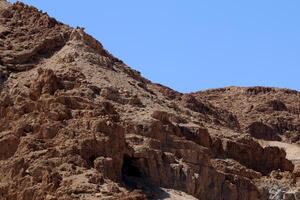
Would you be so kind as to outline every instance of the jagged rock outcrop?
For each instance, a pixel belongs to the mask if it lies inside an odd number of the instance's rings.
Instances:
[[[299,107],[299,99],[300,93],[297,91],[285,89],[258,87],[246,88],[230,87],[228,88],[205,91],[193,94],[198,101],[208,101],[214,106],[223,108],[225,107],[236,116],[243,130],[247,130],[251,135],[260,139],[273,140],[278,140],[291,141],[292,138],[297,136],[300,130],[300,121],[298,113]]]
[[[258,139],[271,140],[276,140],[280,141],[282,139],[277,135],[277,131],[275,130],[271,127],[261,122],[253,122],[246,128],[246,132],[247,132],[253,137]]]
[[[191,198],[216,200],[221,199],[246,200],[271,199],[278,194],[283,198],[298,198],[300,167],[295,160],[289,160],[286,152],[282,148],[271,146],[261,146],[261,139],[296,143],[299,136],[299,105],[294,104],[299,101],[299,93],[295,91],[259,87],[255,88],[228,88],[189,94],[183,94],[143,78],[140,73],[130,68],[120,60],[108,53],[99,42],[79,28],[74,29],[59,22],[34,8],[21,3],[10,4],[1,0],[0,5],[0,199],[9,200],[13,199],[28,200],[117,199],[129,200],[175,198],[179,199]],[[236,94],[242,94],[238,99]]]

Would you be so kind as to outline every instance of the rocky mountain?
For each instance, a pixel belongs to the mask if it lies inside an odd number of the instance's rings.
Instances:
[[[89,200],[104,199],[109,200],[180,199],[225,200],[289,199],[294,200],[300,199],[300,115],[300,93],[292,90],[261,87],[245,88],[232,87],[187,94],[182,94],[162,85],[153,83],[112,55],[96,40],[79,28],[73,28],[59,22],[33,7],[18,2],[13,4],[0,0],[0,200]]]

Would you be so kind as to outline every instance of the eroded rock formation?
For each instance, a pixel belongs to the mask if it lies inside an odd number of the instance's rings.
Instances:
[[[171,198],[176,195],[183,199],[191,199],[191,195],[198,199],[220,200],[294,199],[299,199],[299,165],[293,160],[288,160],[283,149],[273,146],[260,146],[260,140],[273,140],[296,143],[299,138],[299,93],[295,91],[259,87],[255,88],[228,88],[189,94],[183,94],[145,79],[140,74],[107,52],[100,43],[81,29],[74,29],[59,22],[34,8],[21,3],[10,4],[1,0],[0,5],[0,199],[9,200],[17,199],[27,200],[116,199],[130,200]]]

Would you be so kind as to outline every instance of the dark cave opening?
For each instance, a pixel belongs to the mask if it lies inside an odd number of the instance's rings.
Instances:
[[[131,177],[140,178],[143,176],[141,170],[139,168],[138,158],[131,157],[127,155],[124,155],[123,161],[122,172],[123,179],[127,177]]]
[[[88,158],[87,163],[90,168],[94,168],[94,162],[96,158],[96,156],[94,155],[92,155]]]
[[[145,199],[165,199],[170,197],[170,195],[165,191],[161,189],[159,184],[152,182],[151,177],[147,174],[148,168],[148,163],[147,159],[143,158],[136,158],[128,155],[124,155],[123,159],[122,172],[122,180],[124,185],[127,189],[131,191],[138,190],[142,193],[148,198]]]

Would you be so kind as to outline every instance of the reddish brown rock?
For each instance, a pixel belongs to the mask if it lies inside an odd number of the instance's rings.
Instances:
[[[268,140],[276,140],[280,141],[281,139],[277,134],[276,130],[275,130],[271,127],[261,122],[253,122],[253,123],[249,125],[246,129],[247,132],[251,134],[250,135],[254,137],[254,138]]]
[[[0,160],[4,160],[9,158],[13,156],[17,150],[18,148],[19,143],[19,139],[11,134],[7,135],[6,135],[0,138],[0,152],[1,152],[0,156]]]
[[[233,199],[246,200],[269,199],[277,193],[286,198],[296,197],[299,179],[297,162],[282,149],[272,146],[261,147],[259,139],[269,140],[294,141],[299,134],[299,93],[294,91],[260,87],[250,88],[225,88],[190,94],[182,94],[159,84],[154,84],[107,52],[99,42],[84,32],[82,28],[72,28],[61,23],[34,8],[19,2],[12,5],[0,0],[0,199],[33,200],[114,199],[132,200],[147,199],[162,199],[168,196],[175,199],[197,198],[202,199]]]

